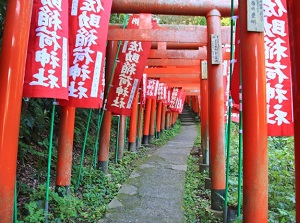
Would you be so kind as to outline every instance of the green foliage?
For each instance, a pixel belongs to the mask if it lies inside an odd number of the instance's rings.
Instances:
[[[5,16],[6,8],[7,0],[0,0],[0,43],[2,46],[2,40],[4,25],[5,20]]]
[[[181,124],[180,120],[177,120],[177,121],[174,125],[172,129],[166,130],[164,132],[159,139],[155,139],[153,143],[156,146],[160,147],[164,145],[170,140],[180,133],[181,131]]]
[[[196,139],[194,143],[194,147],[200,147],[201,145],[201,136],[200,131],[201,133],[201,128],[199,124],[196,125],[197,131],[197,135]]]
[[[268,153],[269,161],[269,192],[268,190],[269,198],[269,222],[294,222],[295,214],[294,175],[294,166],[293,141],[293,137],[269,137],[269,149]],[[231,142],[231,160],[229,186],[229,205],[236,206],[238,193],[237,189],[238,181],[238,126],[233,122]]]
[[[269,208],[269,222],[295,222],[295,216],[294,171],[293,137],[269,137],[268,155],[269,159],[269,189],[268,194],[269,198],[268,202]],[[236,206],[238,193],[237,189],[238,181],[238,127],[234,122],[232,126],[231,149],[231,161],[229,187],[229,205]]]
[[[122,14],[123,13],[119,14],[111,14],[110,19],[110,23],[115,24],[123,24],[124,20],[126,16],[126,14]]]
[[[294,193],[295,189],[294,162],[294,156],[293,149],[294,141],[292,137],[270,137],[269,140],[269,222],[295,222],[295,195]]]
[[[90,109],[76,109],[75,127],[74,130],[74,146],[76,150],[76,151],[80,151],[80,155],[81,155],[81,151],[83,146],[86,128],[87,128],[87,122],[89,114]],[[86,155],[85,164],[90,164],[92,161],[92,157],[91,155],[93,152],[96,140],[98,128],[98,122],[99,114],[101,114],[101,109],[99,112],[99,109],[95,109],[92,113],[88,134],[86,145]],[[79,163],[79,157],[75,157],[75,160],[74,158],[75,163]]]
[[[153,15],[153,17],[157,19],[159,24],[181,25],[200,25],[204,26],[207,25],[206,18],[202,16],[178,16],[160,15]],[[221,20],[221,25],[224,26],[230,26],[231,20],[229,17],[223,17]]]
[[[293,149],[294,139],[291,137],[269,137],[269,199],[268,203],[269,207],[269,222],[275,223],[280,222],[295,222],[295,187],[294,182],[295,178],[294,173],[294,156]],[[188,162],[188,169],[186,179],[185,202],[185,222],[216,222],[203,210],[210,205],[208,204],[209,194],[203,190],[204,186],[204,178],[205,174],[200,174],[198,171],[198,162],[197,158],[190,156]],[[228,198],[229,206],[237,206],[238,188],[238,141],[239,133],[237,124],[232,123],[231,136],[230,174],[229,183],[229,196]],[[199,136],[195,142],[195,145],[201,144]],[[240,220],[235,221],[240,223]]]
[[[116,195],[121,186],[129,176],[131,172],[136,166],[138,161],[145,157],[148,149],[141,149],[136,153],[126,152],[123,160],[121,160],[118,164],[110,163],[109,170],[110,175],[105,176],[102,171],[96,169],[92,169],[88,167],[83,167],[82,174],[82,184],[77,192],[71,189],[71,193],[66,197],[61,197],[52,190],[50,190],[49,203],[50,205],[48,218],[50,222],[96,222],[103,217],[109,203]],[[45,186],[43,185],[36,188],[30,196],[30,201],[25,206],[25,208],[20,210],[19,217],[20,222],[43,222],[44,218],[44,214],[43,207],[44,209]],[[77,176],[76,173],[72,179],[72,184],[76,183]]]
[[[53,100],[47,99],[23,99],[20,133],[19,148],[19,154],[18,178],[18,198],[23,202],[19,206],[19,219],[25,222],[40,222],[40,219],[44,218],[43,205],[38,204],[45,198],[45,191],[44,187],[35,187],[44,183],[46,179],[49,138],[51,111]],[[94,147],[96,139],[98,118],[99,111],[95,110],[92,116],[86,148],[86,154],[84,162],[82,186],[79,191],[73,192],[66,200],[61,198],[55,193],[51,191],[50,196],[50,211],[49,220],[57,222],[94,222],[102,216],[106,209],[109,202],[118,191],[119,186],[129,174],[133,167],[132,161],[145,155],[142,149],[140,154],[126,154],[124,160],[119,163],[117,167],[111,163],[110,168],[112,179],[106,179],[99,170],[90,169]],[[73,175],[72,179],[74,186],[77,179],[76,175],[79,169],[78,165],[80,157],[89,111],[88,109],[76,109],[76,116],[74,134],[73,165]],[[55,115],[55,127],[52,169],[51,179],[55,179],[55,168],[57,157],[57,143],[59,128],[59,106]],[[116,126],[113,119],[112,132],[112,140],[115,141],[116,137]]]
[[[51,111],[53,100],[47,99],[22,99],[22,111],[20,123],[19,141],[18,158],[18,172],[17,176],[20,184],[24,190],[20,190],[20,194],[24,196],[29,193],[25,186],[30,180],[30,185],[28,187],[32,186],[32,180],[38,184],[44,181],[46,177],[47,165],[47,161],[49,142],[50,121],[51,117]],[[54,142],[53,146],[54,150],[53,157],[55,160],[57,155],[55,148],[57,148],[57,135],[54,135]],[[58,123],[59,119],[56,119],[56,125],[55,132],[58,132]],[[56,116],[58,116],[58,111],[56,111]]]
[[[186,175],[185,185],[184,206],[184,223],[201,223],[199,222],[211,223],[220,222],[221,220],[213,215],[211,212],[206,211],[206,208],[210,207],[210,194],[209,190],[205,190],[205,179],[208,174],[207,172],[201,173],[199,171],[199,158],[195,156],[190,155],[188,158],[188,167]]]
[[[74,196],[73,192],[69,195],[65,197],[62,197],[57,193],[50,190],[49,203],[50,204],[49,209],[48,218],[50,222],[76,222],[77,218],[84,214],[84,208],[85,210],[84,204],[81,199]],[[44,207],[45,185],[41,185],[35,190],[33,192],[30,197],[30,203],[25,204],[25,208],[24,213],[22,213],[19,219],[19,222],[43,222],[45,218]]]
[[[153,15],[154,18],[157,19],[159,24],[163,24],[178,25],[206,25],[206,19],[205,17],[195,16],[177,16],[171,15],[173,16],[165,15]]]
[[[230,26],[231,24],[231,18],[227,17],[223,17],[221,20],[221,25],[224,26]]]
[[[188,167],[186,175],[185,183],[184,206],[184,223],[198,223],[203,222],[212,223],[219,222],[222,220],[216,217],[210,212],[206,211],[206,208],[210,207],[210,191],[205,189],[205,178],[209,176],[207,172],[200,173],[199,169],[200,161],[198,156],[194,155],[190,155],[188,158]],[[197,131],[197,137],[194,143],[195,148],[196,147],[200,146],[201,142],[200,133],[200,125],[196,123]]]
[[[20,139],[24,142],[36,141],[40,141],[44,135],[45,134],[47,134],[50,128],[49,126],[51,114],[50,113],[52,105],[53,100],[33,99],[23,99],[21,119],[20,135]],[[36,133],[35,135],[32,135],[32,131]]]

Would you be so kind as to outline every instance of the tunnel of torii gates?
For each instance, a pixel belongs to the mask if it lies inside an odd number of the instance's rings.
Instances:
[[[203,152],[208,150],[207,145],[208,137],[210,154],[209,159],[212,197],[211,208],[218,210],[221,201],[218,195],[223,195],[225,188],[224,125],[224,95],[218,92],[223,92],[222,64],[212,64],[211,34],[219,35],[223,45],[230,43],[230,31],[228,27],[221,27],[221,17],[231,17],[231,2],[227,0],[198,0],[182,1],[166,0],[162,1],[154,0],[113,0],[111,13],[144,13],[173,15],[206,16],[207,22],[207,27],[195,26],[165,26],[165,29],[155,30],[123,30],[115,26],[110,26],[108,34],[107,61],[106,67],[110,68],[113,64],[116,41],[123,40],[152,41],[158,44],[153,44],[147,64],[150,68],[144,69],[149,77],[157,78],[172,87],[182,87],[189,98],[193,98],[193,109],[200,112],[202,124],[201,132]],[[243,171],[243,222],[268,222],[268,172],[267,149],[266,87],[263,32],[247,32],[247,0],[239,0],[239,6],[235,0],[234,7],[235,13],[239,15],[240,29],[240,45],[243,92],[243,158],[244,162]],[[29,30],[31,17],[32,0],[8,0],[6,20],[0,64],[0,127],[0,222],[7,223],[12,221],[14,190],[16,175],[16,167],[23,81],[23,74],[25,65]],[[300,15],[297,11],[300,7],[300,0],[288,0],[288,6],[289,14],[292,68],[295,136],[296,206],[296,219],[300,222],[299,183],[300,115],[300,62],[299,58],[300,50]],[[70,182],[70,176],[75,107],[62,107],[57,175],[61,177],[57,186],[68,186]],[[147,99],[145,108],[144,129],[137,132],[136,122],[131,121],[129,141],[131,150],[136,149],[135,140],[136,134],[141,140],[142,134],[145,145],[154,132],[154,115],[157,111],[157,133],[161,132],[175,122],[178,114],[166,113],[166,108],[154,99]],[[110,133],[111,112],[106,111],[104,115],[99,146],[99,166],[104,172],[107,170],[108,148]],[[138,125],[142,126],[143,107],[139,107],[135,98],[132,115],[138,118]],[[207,60],[208,66],[208,80],[200,74],[200,60]],[[195,96],[199,95],[201,88],[201,105],[195,105]],[[220,48],[221,59],[229,59],[227,54]],[[60,176],[59,171],[68,171],[68,175]],[[111,74],[106,73],[106,78]]]

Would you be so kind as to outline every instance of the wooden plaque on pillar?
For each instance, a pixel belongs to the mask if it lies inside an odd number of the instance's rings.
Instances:
[[[212,63],[213,65],[217,65],[221,64],[221,43],[220,36],[216,34],[211,34],[211,42],[212,58]]]
[[[202,61],[201,63],[202,79],[207,79],[208,75],[207,66],[207,61]]]
[[[264,32],[264,25],[263,6],[263,0],[247,0],[247,31],[252,32]]]

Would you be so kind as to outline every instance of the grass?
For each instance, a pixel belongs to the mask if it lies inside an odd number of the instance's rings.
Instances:
[[[116,164],[110,161],[109,170],[110,175],[106,176],[99,170],[88,167],[83,167],[82,174],[82,183],[80,187],[76,192],[72,186],[70,195],[65,198],[61,197],[52,189],[50,193],[50,212],[48,217],[50,222],[96,222],[103,217],[110,201],[115,197],[122,185],[128,178],[133,169],[137,166],[140,161],[144,159],[147,155],[149,148],[142,148],[144,149],[139,149],[137,153],[126,152],[123,159]],[[41,222],[44,218],[44,214],[43,209],[44,207],[45,185],[40,185],[37,189],[33,190],[30,196],[30,201],[25,205],[24,209],[19,211],[19,222]],[[72,185],[76,185],[76,175],[72,179]]]
[[[200,173],[199,168],[200,162],[198,154],[193,154],[188,157],[188,166],[186,176],[185,184],[184,205],[184,223],[203,223],[201,222],[209,223],[219,222],[222,220],[219,218],[214,216],[211,212],[207,212],[206,208],[210,207],[210,191],[205,189],[205,179],[208,175],[208,172],[204,172]],[[198,133],[197,137],[194,143],[194,147],[199,147],[201,143],[200,134],[200,125],[196,123]]]
[[[48,216],[49,222],[63,222],[67,223],[72,222],[81,223],[96,222],[104,216],[110,202],[117,194],[119,190],[126,181],[133,169],[149,155],[154,150],[150,148],[140,148],[137,153],[125,152],[123,159],[118,162],[117,164],[113,162],[114,158],[114,154],[112,151],[109,166],[109,175],[105,176],[100,170],[95,169],[88,165],[84,166],[82,170],[82,179],[81,184],[78,190],[74,190],[74,186],[71,186],[71,193],[66,197],[60,197],[54,190],[54,185],[50,191],[50,198],[49,202],[50,206]],[[43,222],[45,218],[44,209],[45,185],[41,184],[34,189],[30,189],[26,192],[30,197],[23,207],[19,208],[18,213],[18,222]],[[154,140],[153,144],[158,147],[162,146],[175,136],[181,132],[181,123],[178,121],[173,128],[164,132],[159,139]],[[74,163],[73,168],[72,185],[76,185],[78,169],[78,165]],[[91,159],[91,154],[87,154],[86,160]],[[24,189],[28,189],[28,186],[24,185]]]
[[[185,223],[200,223],[204,222],[207,223],[220,222],[221,219],[213,216],[211,212],[206,212],[206,208],[210,207],[210,191],[205,189],[204,185],[205,179],[208,174],[207,172],[201,173],[199,171],[199,157],[194,155],[190,155],[188,159],[188,167],[186,175],[185,191],[184,200],[184,217]]]
[[[269,222],[273,223],[284,222],[290,223],[295,222],[295,189],[294,182],[295,178],[294,173],[294,168],[293,137],[269,137],[268,143],[269,153],[268,152],[269,161],[269,165],[268,169],[269,173],[269,189],[268,193],[269,217]],[[208,222],[220,222],[221,219],[217,219],[206,212],[205,209],[210,206],[210,192],[204,189],[204,183],[207,173],[199,173],[199,157],[190,155],[188,162],[188,168],[186,177],[185,198],[184,210],[185,210],[185,223]],[[233,123],[231,133],[230,177],[229,182],[229,205],[236,206],[238,193],[237,189],[238,181],[238,126]],[[198,137],[195,142],[195,146],[200,146],[200,137]],[[199,126],[198,127],[198,131],[200,131]]]
[[[162,133],[159,139],[155,139],[153,143],[155,146],[160,147],[164,145],[173,138],[181,132],[181,124],[180,120],[177,120],[177,121],[174,125],[172,129],[166,130],[165,130],[163,134]]]

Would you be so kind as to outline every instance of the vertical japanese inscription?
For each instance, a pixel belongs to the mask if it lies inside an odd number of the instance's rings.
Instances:
[[[62,12],[68,9],[68,5],[66,1],[58,0],[34,0],[32,15],[32,21],[30,31],[28,46],[28,52],[25,72],[23,94],[24,97],[37,97],[48,98],[67,99],[68,67],[68,19],[67,14]]]
[[[100,35],[101,31],[101,17],[104,9],[100,0],[92,1],[85,0],[81,2],[77,0],[72,0],[72,8],[71,15],[75,22],[74,24],[76,36],[72,37],[76,39],[71,45],[72,53],[70,67],[70,77],[71,77],[69,89],[69,97],[83,99],[99,98],[100,96],[98,88],[101,80],[102,52],[100,52],[98,45],[102,40]],[[78,15],[78,21],[75,19]]]
[[[159,83],[157,95],[157,100],[159,100],[159,101],[164,99],[164,90],[165,84],[163,83]]]
[[[286,0],[264,0],[263,10],[264,8],[264,29],[265,51],[266,78],[267,108],[267,120],[269,127],[269,135],[276,136],[289,135],[293,135],[292,126],[293,126],[292,122],[293,116],[292,117],[291,82],[290,64],[289,55],[290,57],[289,45],[287,15],[286,4]]]
[[[211,54],[212,58],[211,58],[212,60],[212,64],[215,65],[219,65],[221,62],[221,47],[220,36],[216,34],[211,34],[211,46],[212,56]]]
[[[128,101],[126,108],[129,109],[130,109],[134,98],[135,94],[139,81],[139,79],[134,79],[133,85],[132,88]]]
[[[170,101],[170,105],[169,108],[172,109],[176,109],[176,104],[177,98],[180,92],[179,89],[180,88],[174,87],[172,90]]]
[[[147,84],[147,89],[146,96],[149,98],[153,98],[153,99],[157,97],[158,91],[158,89],[159,81],[154,79],[148,79]]]
[[[263,4],[263,0],[247,0],[247,30],[250,32],[264,32],[264,27]]]

